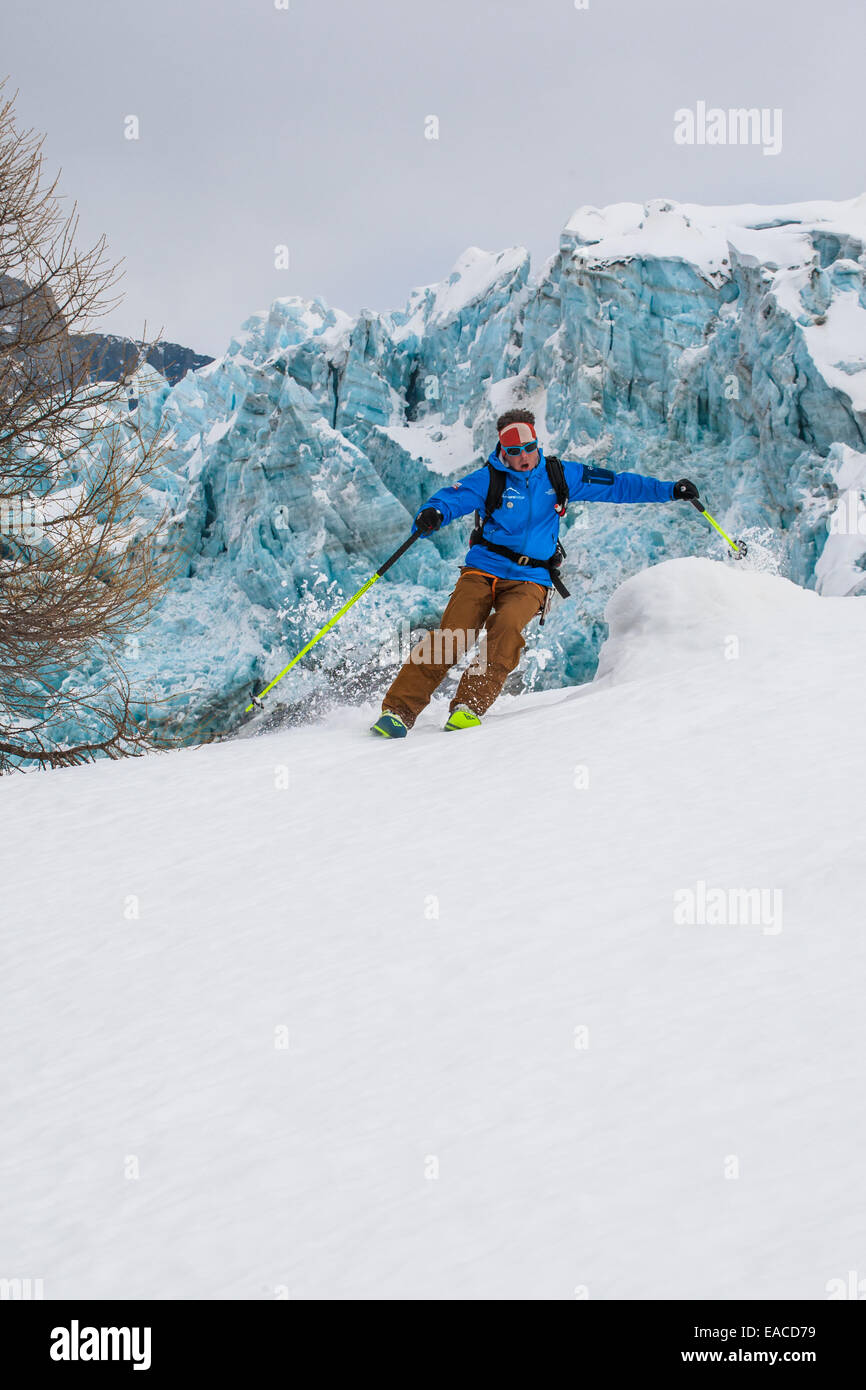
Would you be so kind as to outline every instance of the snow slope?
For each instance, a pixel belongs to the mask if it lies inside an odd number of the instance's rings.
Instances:
[[[342,709],[326,724],[150,759],[3,780],[3,1120],[0,1144],[0,1271],[45,1280],[45,1297],[434,1298],[825,1297],[827,1281],[864,1267],[864,1008],[862,691],[866,680],[866,605],[703,559],[679,559],[628,580],[607,606],[611,630],[594,684],[500,701],[477,733],[442,738],[443,707],[433,707],[404,744],[373,741],[360,714]],[[711,890],[780,890],[772,923],[677,925],[674,897],[703,883]]]

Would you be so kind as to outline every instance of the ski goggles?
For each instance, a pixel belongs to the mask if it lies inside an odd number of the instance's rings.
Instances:
[[[521,445],[516,445],[502,446],[502,452],[509,457],[516,457],[525,452],[529,454],[534,453],[538,448],[538,444],[537,440],[532,439]]]

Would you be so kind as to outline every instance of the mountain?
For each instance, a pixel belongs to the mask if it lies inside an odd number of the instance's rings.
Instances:
[[[95,381],[114,381],[135,368],[141,359],[145,343],[114,334],[69,332],[51,288],[45,285],[31,290],[22,280],[0,273],[0,333],[6,347],[18,340],[30,343],[32,338],[39,338],[41,345],[40,354],[50,372],[66,374],[87,358],[91,358],[91,378]],[[190,370],[196,370],[214,360],[183,346],[161,340],[148,346],[143,360],[157,371],[173,386]],[[21,318],[31,321],[31,327],[22,329]]]
[[[780,577],[694,557],[656,565],[622,584],[606,607],[609,630],[596,679],[583,687],[501,698],[478,731],[444,736],[445,701],[426,712],[405,742],[376,741],[365,731],[374,709],[335,710],[319,724],[156,757],[3,780],[4,1008],[0,1024],[7,1075],[0,1206],[4,1270],[43,1279],[45,1298],[784,1299],[820,1300],[861,1265],[864,1243],[862,1061],[866,1044],[860,788],[866,778],[865,743],[856,737],[866,676],[866,605],[811,593]]]
[[[146,344],[117,334],[71,334],[70,340],[76,353],[82,358],[88,355],[92,357],[92,376],[94,380],[117,380],[137,363]],[[143,360],[158,372],[172,385],[176,385],[188,371],[194,371],[211,362],[212,358],[175,343],[160,340],[149,346]]]

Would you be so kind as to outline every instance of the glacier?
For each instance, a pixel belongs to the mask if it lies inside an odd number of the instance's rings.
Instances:
[[[751,541],[748,565],[774,571],[801,586],[836,596],[862,594],[866,581],[866,199],[864,195],[847,201],[713,207],[665,201],[579,208],[561,231],[558,251],[533,272],[527,251],[467,249],[444,281],[414,290],[401,310],[350,315],[316,298],[285,297],[247,319],[222,356],[172,386],[150,366],[137,375],[138,407],[123,420],[132,440],[167,429],[172,447],[147,496],[148,515],[163,515],[166,544],[180,545],[183,562],[153,621],[125,645],[130,680],[166,731],[187,742],[237,730],[251,687],[266,684],[407,535],[416,508],[444,481],[479,467],[495,441],[494,418],[511,405],[529,406],[547,452],[668,478],[691,477],[725,530]],[[698,554],[726,562],[722,544],[690,506],[615,508],[584,503],[570,507],[563,531],[570,601],[556,603],[544,629],[530,627],[524,659],[507,690],[542,690],[592,679],[606,632],[604,607],[621,581],[664,560]],[[255,727],[314,719],[332,705],[374,700],[387,686],[401,657],[395,637],[436,624],[467,545],[468,519],[412,548],[281,683]],[[101,679],[97,667],[66,673],[69,687]]]

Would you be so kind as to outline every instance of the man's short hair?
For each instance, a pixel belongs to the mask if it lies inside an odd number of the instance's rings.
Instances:
[[[518,408],[509,410],[500,416],[496,423],[497,434],[511,424],[524,423],[535,426],[535,417],[533,412],[527,409]]]

